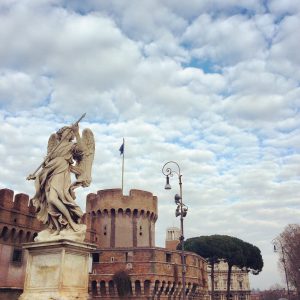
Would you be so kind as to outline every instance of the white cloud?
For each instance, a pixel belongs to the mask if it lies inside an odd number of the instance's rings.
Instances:
[[[0,106],[7,106],[12,109],[18,107],[28,108],[44,104],[50,96],[52,89],[51,80],[45,77],[39,77],[33,78],[28,74],[21,72],[9,70],[0,70]]]
[[[229,15],[243,11],[244,12],[246,11],[254,13],[260,13],[266,11],[262,4],[258,1],[246,0],[239,1],[233,0],[224,1],[220,0],[206,0],[202,1],[192,0],[189,1],[189,5],[182,5],[182,2],[179,0],[164,0],[163,2],[167,4],[173,10],[178,14],[183,16],[188,19],[197,17],[201,14],[205,13],[209,13],[216,14],[216,13],[227,14]]]
[[[296,50],[299,48],[299,33],[295,28],[299,27],[300,23],[299,14],[295,15],[286,16],[279,24],[278,33],[277,33],[270,51],[271,67],[273,71],[283,75],[287,77],[293,78],[299,82],[300,77],[300,73],[299,68],[294,67],[300,65],[300,56],[299,51]]]
[[[269,0],[268,6],[272,14],[278,15],[295,14],[299,12],[300,8],[299,2],[298,1],[288,0],[283,1],[277,0],[271,0],[270,2]]]
[[[223,65],[235,63],[245,59],[254,58],[252,57],[261,58],[265,57],[266,42],[263,36],[252,19],[241,15],[237,15],[226,17],[214,18],[206,13],[198,17],[187,29],[183,36],[183,42],[188,43],[192,45],[191,55],[201,60],[211,60],[216,63]]]

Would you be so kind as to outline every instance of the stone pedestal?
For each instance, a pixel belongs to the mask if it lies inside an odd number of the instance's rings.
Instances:
[[[25,244],[23,247],[27,250],[27,264],[23,295],[20,296],[19,300],[86,300],[89,298],[88,293],[88,289],[90,256],[90,252],[96,248],[94,245],[90,244],[65,240],[59,240],[59,241],[37,242]]]

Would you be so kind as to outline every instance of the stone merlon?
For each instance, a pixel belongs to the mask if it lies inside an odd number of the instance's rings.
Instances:
[[[92,211],[99,211],[115,209],[117,211],[120,209],[124,210],[129,209],[132,211],[136,210],[141,211],[147,212],[148,211],[152,213],[157,214],[157,197],[152,195],[152,193],[135,189],[130,190],[129,195],[123,195],[121,189],[109,189],[105,190],[100,190],[95,194],[90,194],[87,196],[86,211],[88,213]]]

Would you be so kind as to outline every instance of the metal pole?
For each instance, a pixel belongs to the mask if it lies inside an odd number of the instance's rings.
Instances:
[[[181,228],[181,235],[180,239],[181,245],[181,250],[182,268],[182,282],[183,286],[182,295],[183,295],[182,299],[184,300],[186,299],[186,295],[185,290],[186,292],[185,286],[186,264],[184,252],[184,234],[183,215],[183,209],[182,190],[182,182],[181,178],[182,176],[183,175],[179,174],[179,178],[180,194],[180,202],[181,214],[180,218]]]
[[[162,173],[167,177],[166,189],[171,189],[171,187],[169,184],[169,177],[167,176],[173,176],[174,173],[177,174],[179,180],[180,194],[179,198],[180,198],[179,202],[178,203],[176,202],[177,205],[180,206],[180,218],[181,234],[180,239],[181,247],[181,251],[182,273],[182,295],[181,299],[186,300],[186,262],[184,252],[184,230],[183,221],[185,214],[186,216],[187,208],[184,208],[185,206],[183,202],[182,181],[182,176],[180,171],[180,167],[177,162],[173,161],[167,161],[169,162],[165,163],[162,169]],[[172,168],[167,166],[170,164],[175,164],[178,169],[178,173],[177,171],[170,169]],[[178,216],[177,213],[176,216]]]
[[[122,194],[123,196],[124,182],[124,164],[125,148],[125,140],[123,137],[123,152],[122,157],[123,155],[122,160]]]

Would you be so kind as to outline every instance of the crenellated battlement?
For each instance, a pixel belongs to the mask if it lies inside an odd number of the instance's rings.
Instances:
[[[121,189],[108,189],[106,190],[99,190],[96,194],[92,193],[87,196],[86,208],[86,212],[89,213],[94,212],[94,213],[107,211],[106,212],[116,211],[115,212],[121,211],[133,213],[136,211],[140,214],[147,214],[157,215],[157,197],[150,192],[134,189],[130,190],[129,195],[123,195]]]
[[[35,209],[31,202],[29,205],[29,197],[27,194],[21,193],[14,195],[14,191],[4,188],[6,189],[0,189],[0,243],[2,240],[8,243],[14,243],[17,241],[28,241],[32,240],[35,234],[43,228],[42,223],[37,220],[35,216]]]
[[[86,216],[85,218],[87,226],[87,240],[96,243],[102,247],[112,247],[110,248],[131,246],[136,247],[155,246],[155,223],[158,217],[157,212],[157,197],[150,192],[134,189],[130,190],[129,195],[123,195],[121,189],[108,189],[106,190],[100,190],[87,196],[86,207]]]
[[[9,189],[0,189],[0,206],[1,206],[5,208],[9,209],[13,208],[14,195],[14,191],[13,191]]]
[[[31,214],[29,215],[35,214],[35,209],[33,206],[31,202],[29,205],[29,196],[26,194],[22,193],[16,194],[14,197],[14,191],[4,188],[6,189],[0,189],[0,207],[3,209],[16,211],[23,214]]]

